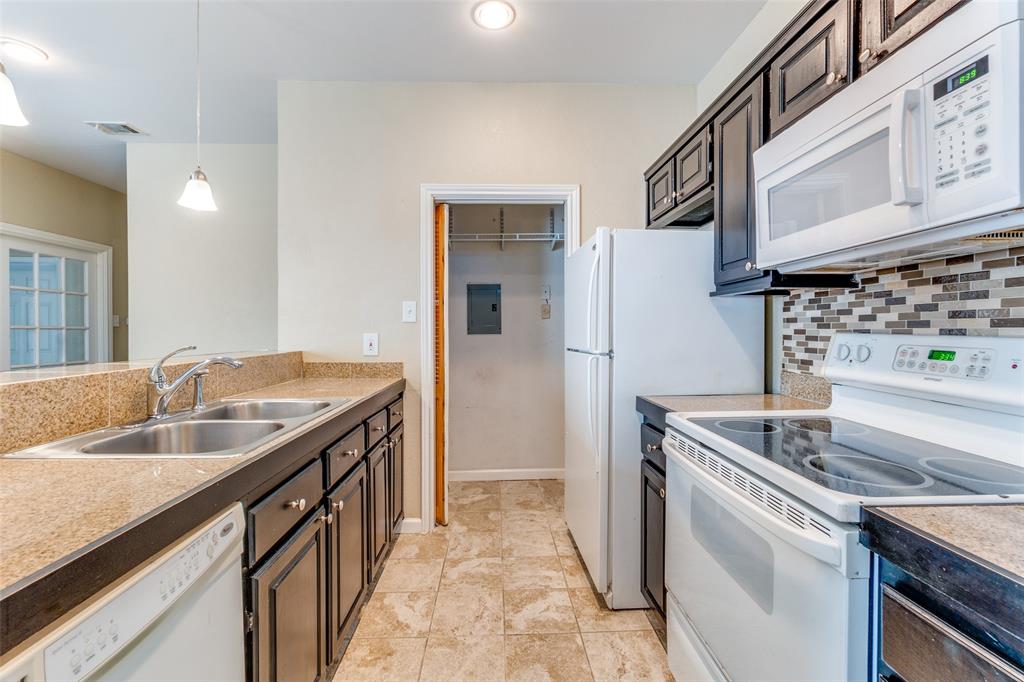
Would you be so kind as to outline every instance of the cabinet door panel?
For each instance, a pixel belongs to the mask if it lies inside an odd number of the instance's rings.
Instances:
[[[344,638],[352,636],[349,631],[356,613],[362,602],[367,582],[367,567],[368,551],[367,486],[366,463],[361,463],[327,496],[333,518],[329,536],[329,584],[331,643],[328,662],[334,660],[343,647]]]
[[[710,132],[706,130],[700,133],[683,148],[676,156],[676,203],[683,201],[708,185],[711,180],[708,155],[710,143]]]
[[[915,37],[941,19],[949,12],[964,3],[967,0],[861,0],[861,22],[860,41],[857,51],[861,72],[871,69],[904,44]]]
[[[266,562],[252,577],[253,602],[254,606],[253,664],[254,678],[260,682],[314,682],[321,679],[324,667],[327,632],[326,628],[325,527],[319,512],[292,535],[275,555]]]
[[[714,124],[714,144],[716,184],[715,199],[715,235],[716,283],[720,284],[747,279],[762,275],[755,267],[756,244],[752,154],[760,146],[762,139],[761,79],[759,78],[737,95],[716,118]]]
[[[389,468],[390,488],[390,516],[393,533],[397,533],[404,516],[404,428],[400,427],[391,434],[391,446],[389,456],[390,464]]]
[[[838,0],[826,13],[801,33],[791,45],[772,61],[770,68],[770,96],[769,113],[771,121],[771,134],[773,135],[838,91],[847,80],[848,68],[849,0]]]
[[[641,530],[642,534],[642,582],[641,589],[650,605],[665,616],[665,591],[664,572],[665,550],[665,477],[645,460],[642,465],[643,485]]]
[[[388,460],[386,443],[381,443],[369,454],[369,499],[368,503],[369,523],[369,549],[370,555],[368,580],[372,582],[378,575],[386,555],[390,535],[388,491],[389,486],[388,475]]]
[[[649,223],[674,207],[675,164],[674,160],[668,160],[648,181],[648,207]]]

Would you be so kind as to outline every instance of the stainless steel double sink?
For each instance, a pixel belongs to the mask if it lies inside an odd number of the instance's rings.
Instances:
[[[227,400],[214,403],[199,411],[187,410],[156,421],[149,421],[134,425],[103,429],[6,455],[10,458],[203,458],[238,456],[317,417],[326,411],[349,402],[345,397],[331,400]]]

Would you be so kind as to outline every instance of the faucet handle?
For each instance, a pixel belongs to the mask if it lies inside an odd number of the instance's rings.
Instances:
[[[161,358],[151,367],[148,377],[150,383],[157,384],[162,384],[166,382],[167,378],[163,370],[163,363],[173,356],[182,352],[196,350],[196,345],[189,345],[172,351]]]

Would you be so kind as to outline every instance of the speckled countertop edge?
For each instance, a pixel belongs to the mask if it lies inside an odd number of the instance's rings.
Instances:
[[[982,565],[990,566],[1016,577],[1017,581],[1024,582],[1024,504],[1000,504],[996,505],[958,505],[891,507],[869,507],[865,511],[885,515],[926,539],[968,556]]]
[[[378,394],[403,382],[402,378],[374,379],[338,379],[318,378],[294,380],[237,395],[230,398],[349,398],[348,402],[331,409],[300,426],[239,456],[221,458],[68,460],[64,459],[11,459],[0,457],[0,577],[0,599],[12,594],[41,575],[56,570],[113,536],[207,487]],[[88,485],[75,475],[76,471],[91,470],[94,475],[106,468],[109,475],[94,483],[111,492],[109,503],[114,505],[120,488],[115,479],[118,472],[125,472],[125,483],[148,479],[149,469],[157,475],[168,470],[167,478],[172,478],[176,470],[182,473],[185,482],[169,483],[167,495],[149,497],[149,490],[139,496],[145,498],[120,515],[111,517],[108,509],[83,509],[65,495],[60,497],[65,502],[46,514],[39,514],[37,500],[56,495],[46,478],[33,476],[34,470],[47,469],[64,475],[51,474],[50,479],[66,480],[69,486]],[[64,528],[74,534],[61,543],[53,528]],[[9,541],[15,534],[24,541],[16,544]],[[28,480],[17,480],[20,475],[28,476]]]
[[[765,410],[816,410],[824,408],[824,404],[780,394],[728,394],[726,395],[644,395],[638,397],[651,404],[662,408],[669,412],[735,411],[742,412]]]

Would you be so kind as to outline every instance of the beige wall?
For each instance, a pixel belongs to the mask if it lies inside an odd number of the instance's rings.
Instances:
[[[452,479],[535,478],[561,476],[564,468],[564,248],[552,249],[548,243],[533,242],[509,245],[460,243],[452,245],[448,259],[449,285],[448,327],[449,331],[449,469]],[[467,285],[471,283],[496,283],[501,285],[501,334],[467,334]],[[547,232],[548,206],[514,206],[506,209],[506,232]],[[487,229],[490,216],[498,216],[496,207],[453,206],[455,232],[496,231]],[[550,318],[542,318],[543,285],[550,286]],[[555,229],[563,232],[560,206]]]
[[[132,324],[129,353],[131,359],[160,357],[174,348],[194,344],[200,354],[276,349],[277,343],[277,175],[275,146],[270,144],[203,144],[201,162],[210,182],[218,208],[216,212],[195,211],[175,204],[190,170],[195,167],[195,145],[136,143],[127,145],[128,224]]]
[[[380,333],[380,360],[404,361],[407,380],[406,508],[410,518],[420,515],[420,357],[418,324],[401,323],[401,300],[419,299],[419,195],[421,183],[493,183],[580,184],[584,239],[599,225],[642,228],[644,215],[643,171],[694,118],[694,88],[571,84],[435,84],[324,82],[281,82],[278,89],[278,268],[279,348],[305,350],[309,359],[359,360],[362,332]],[[431,311],[419,310],[421,324]]]
[[[124,320],[128,313],[127,230],[126,195],[119,192],[4,150],[0,150],[0,221],[26,227],[109,245],[113,248],[113,272],[112,313]],[[128,331],[126,325],[113,329],[113,360],[127,359],[128,349]]]

